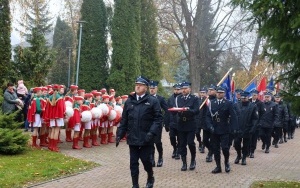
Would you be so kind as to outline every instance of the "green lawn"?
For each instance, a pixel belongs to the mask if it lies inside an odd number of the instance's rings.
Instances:
[[[65,176],[87,170],[92,168],[98,166],[98,164],[91,162],[85,161],[70,157],[60,153],[57,153],[46,150],[28,149],[24,154],[7,156],[9,155],[0,155],[0,187],[2,188],[21,187],[30,183],[35,183],[44,181],[48,180],[62,176]]]
[[[257,181],[259,182],[254,182],[251,186],[251,188],[260,188],[262,187],[267,188],[294,188],[298,187],[300,188],[300,182],[283,181]]]

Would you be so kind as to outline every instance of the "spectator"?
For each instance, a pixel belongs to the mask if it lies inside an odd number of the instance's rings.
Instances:
[[[18,98],[16,94],[14,89],[14,85],[12,83],[8,83],[7,86],[7,88],[4,93],[4,100],[2,106],[2,111],[4,114],[8,114],[12,113],[17,110],[16,104],[17,105],[21,105],[22,103]]]

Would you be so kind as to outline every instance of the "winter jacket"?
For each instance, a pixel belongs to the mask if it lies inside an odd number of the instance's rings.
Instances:
[[[15,92],[12,93],[7,90],[9,89],[6,89],[4,93],[4,100],[2,106],[2,112],[5,114],[9,114],[15,111],[16,109],[16,104],[18,104],[17,100],[15,99],[19,99],[18,98]]]
[[[274,122],[278,121],[278,111],[277,104],[275,102],[271,101],[263,103],[265,104],[265,112],[260,119],[259,123],[259,127],[266,128],[273,128],[274,126]]]
[[[146,134],[150,133],[157,136],[158,130],[162,123],[162,117],[161,108],[158,99],[146,93],[141,100],[137,101],[136,94],[132,95],[129,95],[129,97],[125,103],[122,115],[122,119],[120,125],[117,130],[117,137],[123,138],[127,132],[127,144],[130,145],[139,146],[152,145],[154,144],[153,139],[146,143]]]
[[[289,119],[289,115],[287,107],[281,100],[277,105],[278,109],[278,118],[274,123],[274,127],[283,127],[287,128]]]

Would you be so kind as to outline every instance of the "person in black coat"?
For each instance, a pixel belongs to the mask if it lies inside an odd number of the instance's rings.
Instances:
[[[272,95],[270,92],[266,92],[268,93],[265,93],[265,99],[264,103],[265,107],[265,112],[260,119],[258,126],[260,127],[260,132],[259,134],[261,138],[263,143],[262,146],[262,150],[265,150],[265,153],[269,153],[270,152],[269,148],[271,144],[271,136],[273,131],[274,123],[274,122],[278,121],[278,112],[277,105],[275,102],[271,101],[272,99]]]
[[[262,116],[265,112],[265,106],[263,102],[258,99],[258,92],[257,90],[253,90],[252,92],[251,90],[252,96],[252,98],[248,100],[250,101],[250,102],[256,105],[258,113],[258,119],[257,123],[259,122]],[[257,126],[259,125],[255,125],[255,129],[253,133],[251,135],[249,150],[249,156],[250,158],[254,158],[254,153],[256,149],[257,143],[257,141],[259,137],[259,129],[261,129]]]
[[[288,135],[287,139],[292,139],[294,138],[294,134],[296,126],[296,117],[294,113],[292,111],[291,107],[291,103],[288,103],[287,106],[288,111],[289,115],[290,119],[289,117],[288,128]]]
[[[241,102],[237,103],[234,104],[236,111],[238,119],[238,131],[234,140],[234,146],[237,153],[237,157],[235,160],[235,165],[236,163],[237,165],[242,158],[242,165],[246,165],[246,158],[248,154],[248,152],[250,141],[251,133],[252,135],[255,131],[255,126],[257,125],[258,117],[258,112],[255,104],[254,104],[250,102],[248,97],[251,93],[245,91],[241,93]]]
[[[158,134],[160,127],[162,123],[162,119],[161,108],[158,99],[146,93],[148,89],[149,80],[146,78],[141,76],[136,79],[135,86],[135,94],[129,96],[129,97],[125,103],[122,115],[122,119],[119,126],[117,130],[116,145],[117,147],[121,139],[127,134],[127,144],[129,145],[130,155],[130,168],[133,186],[135,188],[139,188],[138,178],[139,180],[139,158],[142,161],[144,168],[148,175],[146,186],[148,188],[153,187],[154,182],[153,169],[150,159],[151,154],[153,150],[154,136]]]
[[[158,158],[157,167],[162,167],[163,163],[163,148],[161,138],[162,140],[162,134],[163,124],[166,125],[166,120],[167,120],[169,116],[168,107],[165,98],[159,95],[157,95],[158,87],[158,81],[154,81],[152,80],[151,79],[149,89],[150,87],[150,95],[158,99],[162,110],[163,110],[163,116],[164,121],[159,128],[158,134],[154,137],[154,142],[159,155]],[[155,166],[155,148],[153,145],[153,152],[151,157],[152,165],[154,168]],[[168,127],[167,128],[168,130]]]
[[[203,130],[205,126],[206,128],[205,121],[205,115],[203,109],[204,104],[200,110],[199,115],[197,117],[197,122],[196,120],[197,125],[196,134],[196,138],[199,144],[199,149],[200,153],[205,153],[205,147],[203,141],[202,139],[201,141],[201,130]],[[199,89],[199,94],[198,92],[199,97],[198,98],[200,106],[198,107],[200,107],[203,102],[206,101],[207,95],[206,97],[207,91],[206,87],[204,87]]]
[[[286,138],[287,126],[288,128],[289,115],[287,107],[283,102],[280,95],[278,94],[277,94],[273,96],[276,104],[277,104],[278,114],[278,121],[275,121],[274,124],[273,134],[274,139],[273,141],[275,148],[279,148],[278,143],[282,144],[283,142],[282,136],[283,136],[282,132],[284,131],[284,141],[287,142]]]
[[[169,113],[169,115],[166,121],[165,126],[167,132],[169,128],[170,133],[169,131],[170,142],[173,148],[172,157],[173,158],[177,159],[176,160],[180,159],[180,157],[178,149],[179,145],[178,130],[178,124],[177,113]],[[181,93],[181,84],[175,84],[173,87],[174,90],[172,91],[174,92],[167,102],[168,108],[171,108],[176,107],[175,101],[176,97],[180,95]]]
[[[229,135],[231,131],[237,132],[237,116],[234,110],[232,102],[225,99],[224,98],[225,89],[221,87],[217,87],[217,98],[210,101],[209,105],[209,109],[206,116],[206,122],[211,132],[211,141],[213,152],[217,167],[211,173],[222,173],[221,167],[220,156],[220,148],[221,146],[225,161],[225,172],[230,172],[229,155]]]
[[[182,95],[177,96],[175,100],[176,106],[176,107],[181,108],[185,109],[184,110],[177,113],[178,119],[178,128],[179,144],[180,142],[179,148],[179,152],[181,156],[183,164],[181,170],[182,171],[186,171],[187,169],[187,162],[186,158],[187,154],[187,150],[186,146],[188,145],[191,155],[191,161],[189,169],[194,170],[196,166],[196,146],[194,141],[196,128],[196,123],[195,121],[197,116],[199,112],[199,103],[198,98],[190,93],[191,91],[191,83],[187,82],[183,82],[181,86],[182,86]]]

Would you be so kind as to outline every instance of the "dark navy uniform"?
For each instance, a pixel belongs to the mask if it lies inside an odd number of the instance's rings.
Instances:
[[[236,111],[238,119],[238,131],[234,140],[234,146],[237,153],[237,157],[235,161],[235,165],[239,163],[240,159],[242,159],[242,165],[246,165],[246,158],[248,154],[248,151],[250,142],[251,134],[253,134],[258,120],[258,112],[255,104],[252,104],[252,103],[248,101],[248,95],[251,93],[247,92],[242,92],[241,95],[241,102],[234,104]]]
[[[129,145],[130,155],[130,167],[132,179],[133,187],[139,187],[138,183],[139,171],[139,158],[142,161],[144,168],[148,175],[147,183],[146,187],[153,187],[154,181],[152,163],[151,165],[150,157],[153,150],[153,146],[154,142],[153,137],[157,134],[160,127],[162,123],[162,119],[161,108],[158,100],[147,93],[143,95],[145,96],[130,95],[125,103],[124,108],[122,115],[122,119],[120,125],[117,130],[117,147],[119,142],[125,135],[127,132],[127,144]],[[148,86],[149,81],[142,77],[138,77],[135,84],[140,84],[142,83]]]
[[[250,158],[254,158],[254,153],[256,149],[257,143],[257,141],[259,137],[259,132],[260,126],[259,128],[257,124],[255,127],[255,130],[251,136],[250,142],[249,153]],[[258,124],[265,111],[265,107],[264,103],[257,98],[256,100],[253,100],[253,98],[248,100],[250,101],[250,102],[256,105],[256,106],[258,113],[258,120],[257,122]],[[252,95],[258,95],[258,91],[257,90],[253,90],[252,93]]]
[[[294,134],[296,126],[296,117],[293,113],[291,109],[291,104],[289,103],[288,102],[287,107],[289,115],[288,130],[288,135],[287,139],[292,139],[294,138]]]
[[[198,115],[199,111],[199,102],[197,97],[196,96],[189,93],[185,93],[185,90],[183,90],[183,94],[178,96],[175,100],[177,104],[176,106],[179,108],[184,108],[188,109],[186,111],[178,112],[178,132],[180,145],[179,148],[179,152],[181,156],[183,162],[182,171],[185,171],[187,168],[186,160],[187,150],[186,146],[188,145],[191,155],[191,161],[190,170],[194,169],[196,165],[195,159],[196,155],[196,146],[194,141],[196,128],[196,116]],[[182,85],[183,88],[187,87],[189,88],[191,83],[185,82]]]
[[[278,118],[278,114],[277,105],[275,102],[271,101],[266,101],[264,102],[265,108],[265,112],[260,119],[259,124],[258,124],[260,128],[260,132],[259,134],[261,138],[263,143],[262,147],[263,151],[266,148],[265,153],[269,153],[269,148],[271,144],[271,137],[274,125],[274,123]],[[266,92],[265,97],[271,97],[272,95],[271,93],[267,93]]]
[[[273,97],[275,97],[275,100],[280,100],[279,102],[275,102],[277,103],[278,117],[277,121],[274,122],[274,126],[273,135],[274,139],[273,141],[276,149],[277,147],[278,149],[278,143],[283,143],[282,136],[283,136],[282,134],[283,130],[285,132],[284,137],[284,141],[288,141],[286,139],[287,126],[288,128],[289,115],[287,107],[280,99],[277,99],[281,97],[277,94]]]
[[[211,136],[211,141],[213,152],[217,167],[211,173],[221,173],[220,156],[220,148],[221,146],[225,161],[225,171],[228,172],[230,171],[229,158],[229,135],[231,131],[236,132],[237,130],[237,118],[236,113],[234,110],[232,102],[227,100],[223,98],[224,99],[215,99],[210,102],[210,106],[207,115],[206,122],[212,133]],[[225,92],[224,88],[218,86],[217,93]]]
[[[178,132],[178,122],[177,113],[169,113],[169,115],[167,119],[166,118],[165,127],[167,131],[169,128],[169,132],[170,142],[173,148],[172,158],[179,159],[180,159],[180,157],[178,149],[179,145]],[[176,107],[175,100],[178,95],[180,95],[180,93],[177,93],[180,88],[180,84],[176,84],[172,87],[176,90],[177,90],[175,94],[175,91],[174,94],[169,98],[167,102],[168,108],[171,108]]]

